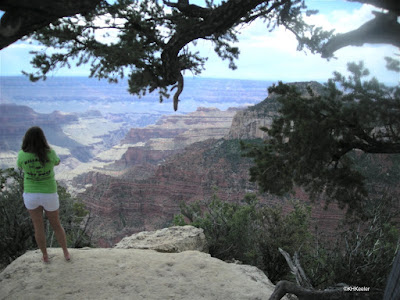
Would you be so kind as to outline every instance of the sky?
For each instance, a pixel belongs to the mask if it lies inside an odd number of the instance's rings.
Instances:
[[[315,80],[323,82],[332,77],[332,72],[337,71],[346,74],[347,62],[358,62],[362,60],[373,75],[383,82],[395,84],[400,81],[399,74],[394,73],[386,70],[384,57],[389,56],[393,57],[400,52],[398,48],[388,45],[365,45],[361,47],[345,47],[335,52],[336,59],[327,60],[322,58],[319,54],[312,54],[306,51],[297,51],[297,42],[293,34],[282,28],[278,28],[270,32],[262,22],[256,21],[240,31],[238,46],[241,54],[236,62],[238,68],[234,71],[228,68],[228,61],[222,61],[214,52],[210,42],[199,40],[195,49],[208,58],[203,72],[199,77],[216,78],[224,78],[262,80],[281,80],[285,82]],[[307,18],[308,22],[322,27],[327,30],[335,29],[336,33],[346,32],[355,29],[373,17],[372,11],[377,9],[369,5],[339,0],[309,0],[305,2],[310,9],[319,9],[319,14]],[[21,75],[21,70],[30,71],[31,67],[29,63],[33,56],[28,52],[39,47],[25,42],[19,41],[0,51],[0,76],[12,76]],[[52,76],[89,76],[89,66],[79,68],[75,67],[59,69]],[[193,76],[190,72],[184,76]]]

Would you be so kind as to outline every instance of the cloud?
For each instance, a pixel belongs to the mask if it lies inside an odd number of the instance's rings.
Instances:
[[[120,31],[116,28],[120,27],[124,27],[123,26],[126,22],[126,20],[118,18],[112,18],[111,14],[107,14],[102,16],[95,19],[94,24],[95,26],[99,27],[103,27],[106,29],[99,29],[95,31],[95,39],[99,42],[105,44],[110,44],[117,43],[119,40],[119,35]],[[117,27],[115,28],[107,28],[108,27]]]
[[[0,75],[5,75],[12,76],[21,75],[21,71],[29,69],[29,65],[30,57],[29,51],[39,50],[37,46],[28,44],[30,43],[21,42],[17,42],[0,51]]]
[[[225,64],[218,63],[218,59],[210,49],[201,53],[210,56],[203,76],[214,77],[218,76],[230,78],[242,78],[266,80],[280,80],[289,81],[310,80],[327,81],[335,70],[346,74],[348,62],[363,60],[372,73],[376,75],[380,81],[395,83],[399,80],[395,74],[386,70],[384,58],[399,52],[398,48],[388,45],[365,45],[361,47],[346,47],[339,50],[334,54],[338,59],[325,60],[318,54],[312,54],[308,51],[297,51],[297,41],[292,33],[280,27],[271,32],[266,28],[266,24],[257,20],[250,25],[242,29],[238,45],[241,53],[237,64],[239,68],[235,71],[230,71]],[[343,8],[326,11],[322,14],[315,15],[307,18],[307,21],[328,30],[335,29],[335,32],[346,32],[357,28],[367,21],[373,18],[372,11],[377,9],[369,5],[360,5],[356,8],[348,9]]]
[[[36,44],[30,43],[33,41],[30,39],[22,41],[18,41],[9,45],[9,46],[2,50],[0,52],[1,53],[4,51],[18,51],[22,50],[33,51],[37,51],[43,48],[42,46]]]
[[[357,9],[349,10],[342,9],[338,9],[334,10],[328,14],[319,14],[310,16],[305,18],[308,23],[311,24],[322,27],[326,30],[335,30],[335,33],[342,33],[357,29],[359,27],[366,22],[374,18],[372,11],[377,9],[373,6],[364,4]]]

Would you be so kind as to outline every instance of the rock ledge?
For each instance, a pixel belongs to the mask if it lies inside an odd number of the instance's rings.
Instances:
[[[214,300],[257,300],[268,299],[274,290],[274,286],[260,270],[251,266],[226,263],[203,252],[190,250],[177,253],[163,253],[152,250],[109,248],[93,248],[71,249],[72,260],[68,263],[64,259],[60,248],[49,248],[50,264],[41,263],[41,254],[39,250],[29,251],[17,259],[0,273],[0,299],[27,299],[31,300],[56,299],[118,299],[151,300],[167,299],[176,300],[195,300],[199,299]],[[162,242],[162,236],[171,238],[171,233],[180,231],[176,229],[168,229],[145,234]],[[193,232],[193,228],[182,228],[183,231]]]

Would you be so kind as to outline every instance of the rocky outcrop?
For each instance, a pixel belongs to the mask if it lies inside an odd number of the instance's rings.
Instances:
[[[144,147],[128,147],[128,148],[121,158],[113,163],[111,167],[118,170],[124,170],[130,167],[137,165],[150,164],[154,164],[154,165],[175,153],[179,151],[169,150],[156,150],[148,149]]]
[[[260,269],[251,266],[227,263],[202,252],[190,250],[177,253],[162,253],[152,250],[126,249],[115,248],[111,249],[94,248],[70,249],[72,260],[67,263],[63,258],[61,249],[57,248],[49,248],[50,264],[43,264],[40,259],[40,250],[29,251],[17,259],[0,273],[0,299],[38,299],[128,299],[147,300],[172,299],[176,300],[199,299],[212,300],[219,299],[224,300],[269,299],[275,287]],[[157,232],[153,232],[152,236],[158,236]],[[167,240],[171,237],[166,235]]]
[[[267,115],[267,117],[263,114],[255,110],[245,110],[247,111],[238,112],[233,119],[231,128],[228,135],[228,139],[247,139],[264,138],[268,135],[259,128],[263,127],[269,127],[272,123],[272,118],[278,114],[276,112],[272,112]]]
[[[187,225],[188,226],[176,226],[154,231],[146,231],[138,233],[128,237],[123,238],[120,242],[116,244],[114,248],[119,249],[148,249],[168,253],[178,253],[186,251],[193,250],[208,253],[208,248],[206,238],[203,229]]]
[[[233,119],[231,128],[227,137],[231,139],[248,139],[265,138],[267,134],[259,128],[264,127],[270,127],[274,119],[278,114],[280,105],[277,99],[277,94],[271,93],[265,100],[245,110],[238,112]],[[314,81],[310,82],[298,82],[290,83],[289,85],[295,86],[300,93],[307,97],[307,86],[317,95],[323,93],[323,85]]]

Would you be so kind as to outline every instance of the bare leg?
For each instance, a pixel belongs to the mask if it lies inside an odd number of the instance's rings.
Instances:
[[[47,263],[49,260],[46,244],[46,239],[44,227],[43,214],[43,208],[44,207],[40,206],[39,207],[33,210],[28,210],[32,220],[34,228],[35,234],[35,239],[39,248],[41,251],[43,255],[43,261]]]
[[[57,211],[46,211],[46,215],[54,231],[57,240],[63,251],[65,259],[68,261],[70,260],[70,255],[67,248],[67,245],[65,232],[60,222],[59,217],[59,210],[55,210]]]

